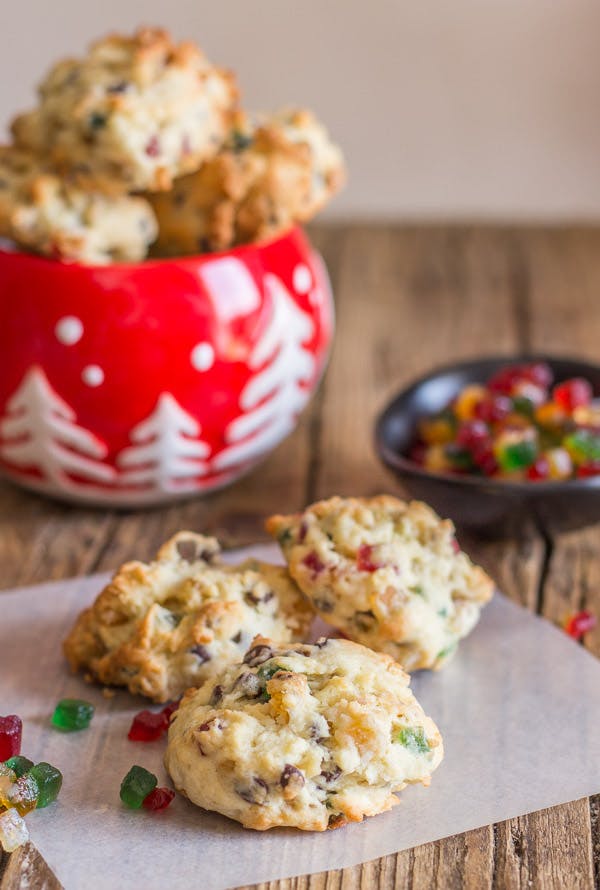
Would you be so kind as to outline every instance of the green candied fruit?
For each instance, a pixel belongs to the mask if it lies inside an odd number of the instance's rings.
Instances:
[[[395,740],[401,744],[413,753],[425,753],[430,750],[423,727],[413,728],[407,727],[400,730],[397,735]]]
[[[290,528],[285,528],[277,535],[277,540],[281,547],[284,547],[292,542],[293,538],[292,532]]]
[[[147,796],[157,785],[157,777],[141,766],[134,765],[129,771],[122,781],[120,789],[120,798],[123,803],[130,808],[137,809],[141,808],[143,801]]]
[[[535,406],[531,399],[524,396],[517,396],[512,399],[512,405],[515,412],[530,418],[534,417]]]
[[[61,789],[63,780],[62,773],[57,768],[46,762],[40,762],[32,766],[28,774],[36,780],[38,786],[39,792],[37,800],[37,808],[44,808],[56,800]]]
[[[508,471],[523,469],[528,467],[535,462],[538,451],[536,441],[525,439],[524,440],[506,445],[499,450],[498,456],[498,460],[503,470]]]
[[[269,701],[271,697],[266,688],[266,684],[278,671],[290,671],[288,669],[276,664],[267,664],[262,666],[257,670],[257,675],[265,686],[259,698],[264,702]]]
[[[88,727],[94,714],[94,707],[91,703],[84,700],[70,699],[63,699],[57,704],[51,719],[52,726],[60,730],[66,732],[78,731]]]
[[[445,447],[444,453],[447,459],[451,464],[454,469],[467,471],[473,469],[475,465],[473,459],[471,452],[467,449],[454,444],[450,444]]]
[[[600,436],[593,433],[588,430],[577,430],[577,431],[565,437],[563,444],[575,462],[579,463],[600,460]]]
[[[16,755],[5,761],[5,766],[12,770],[18,778],[19,778],[29,771],[34,765],[32,761],[25,757],[20,755]]]

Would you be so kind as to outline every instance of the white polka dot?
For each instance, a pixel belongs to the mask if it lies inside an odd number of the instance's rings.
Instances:
[[[82,372],[82,379],[84,383],[91,387],[96,387],[100,385],[104,382],[105,377],[103,369],[97,365],[87,365]]]
[[[207,342],[199,342],[193,349],[191,353],[191,362],[193,367],[199,371],[206,371],[213,365],[215,356],[214,354],[214,350],[211,344]]]
[[[293,274],[293,286],[296,292],[300,294],[304,294],[308,293],[312,286],[312,277],[309,268],[304,264],[298,264],[295,268]]]
[[[74,345],[80,340],[83,334],[83,325],[80,319],[74,316],[65,316],[58,321],[55,327],[55,334],[58,340],[65,345]]]
[[[315,306],[321,304],[323,300],[323,294],[320,288],[314,288],[309,294],[309,302]]]

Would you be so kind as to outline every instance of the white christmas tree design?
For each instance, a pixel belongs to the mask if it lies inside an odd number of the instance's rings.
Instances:
[[[208,472],[207,460],[211,450],[208,444],[198,439],[201,429],[197,421],[181,407],[170,393],[162,393],[151,415],[135,427],[130,434],[133,445],[123,450],[117,458],[118,465],[126,470],[119,477],[119,485],[148,487],[155,491],[168,492],[192,491],[197,487],[196,480]]]
[[[243,390],[240,399],[240,407],[244,413],[230,424],[225,435],[228,446],[212,462],[215,469],[222,470],[253,459],[272,448],[293,429],[297,416],[309,398],[308,384],[314,376],[316,363],[312,353],[304,346],[314,335],[314,324],[311,318],[301,310],[279,278],[273,274],[265,276],[265,285],[272,298],[273,314],[264,334],[251,356],[249,363],[251,370],[258,370]]]
[[[38,366],[33,366],[24,377],[20,385],[7,404],[7,416],[0,421],[0,457],[12,466],[24,470],[38,470],[44,482],[66,488],[77,488],[79,484],[70,475],[97,482],[111,482],[115,474],[114,469],[100,462],[107,454],[107,447],[93,434],[77,424],[75,412],[52,388],[43,370]]]

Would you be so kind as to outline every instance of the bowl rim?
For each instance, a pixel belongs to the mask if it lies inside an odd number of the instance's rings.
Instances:
[[[54,269],[73,270],[81,270],[92,273],[102,273],[120,271],[130,271],[172,265],[193,265],[195,269],[200,264],[227,257],[241,258],[275,246],[280,242],[284,242],[298,236],[308,241],[308,237],[303,227],[296,223],[273,237],[219,251],[170,257],[151,257],[137,262],[129,261],[101,264],[89,264],[64,261],[21,249],[7,249],[0,244],[0,262],[7,258],[17,258]]]
[[[600,375],[600,365],[568,354],[564,355],[530,352],[507,355],[487,355],[437,366],[431,371],[415,379],[391,398],[377,415],[374,427],[375,448],[381,460],[389,467],[408,475],[427,480],[438,481],[456,488],[491,489],[496,493],[505,493],[509,495],[547,495],[581,491],[589,489],[600,489],[600,475],[584,478],[544,481],[507,481],[485,477],[429,471],[389,447],[385,440],[384,429],[390,418],[399,413],[399,404],[420,387],[449,373],[468,369],[474,365],[513,364],[539,362],[547,362],[551,367],[558,362],[566,362],[581,366],[583,376],[587,367]]]

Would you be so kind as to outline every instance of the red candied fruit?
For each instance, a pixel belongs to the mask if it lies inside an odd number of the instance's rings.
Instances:
[[[306,555],[302,561],[305,566],[309,569],[315,574],[321,573],[325,568],[325,566],[319,558],[316,552],[312,551]]]
[[[460,445],[470,450],[489,440],[489,431],[487,425],[481,420],[465,421],[460,426],[456,435],[456,442]]]
[[[487,387],[491,392],[506,395],[511,395],[514,387],[518,381],[523,379],[523,369],[521,366],[513,365],[500,369],[488,382]]]
[[[411,448],[409,452],[409,458],[415,463],[421,465],[425,464],[425,459],[427,450],[426,446],[422,443],[415,443]]]
[[[460,553],[460,546],[456,538],[452,538],[451,545],[454,552],[456,554]]]
[[[547,389],[550,387],[553,381],[553,373],[549,365],[544,362],[536,362],[526,366],[522,369],[524,378],[538,386]]]
[[[146,809],[152,811],[160,811],[166,809],[175,797],[175,792],[171,789],[164,787],[156,787],[142,800],[142,806]]]
[[[575,639],[580,639],[586,633],[592,630],[596,625],[597,621],[595,615],[586,610],[582,610],[569,617],[564,626],[566,633]]]
[[[580,465],[577,469],[577,476],[581,478],[586,478],[595,476],[600,474],[600,461],[590,461]]]
[[[170,719],[171,715],[178,709],[180,704],[180,700],[176,700],[167,704],[162,710],[161,712],[165,717],[168,726]]]
[[[359,571],[369,572],[373,572],[382,567],[382,563],[378,563],[371,557],[375,548],[375,545],[369,545],[365,544],[360,546],[357,556],[357,567]]]
[[[148,710],[143,710],[135,715],[128,733],[128,738],[132,741],[150,742],[156,740],[162,736],[168,728],[169,723],[169,719],[164,710],[157,713],[152,712]]]
[[[504,395],[498,394],[491,394],[488,398],[481,400],[475,407],[474,411],[476,418],[487,423],[498,423],[505,419],[512,410],[512,403],[511,399]]]
[[[499,466],[492,448],[489,443],[484,443],[482,447],[474,450],[473,457],[476,464],[483,474],[487,476],[492,476],[498,472]]]
[[[22,730],[22,720],[16,715],[9,715],[4,717],[0,716],[0,762],[7,760],[11,757],[19,755],[21,750]]]
[[[593,395],[593,390],[591,384],[583,378],[572,378],[554,387],[553,392],[553,398],[555,402],[566,411],[571,412],[576,408],[587,405],[592,401]]]
[[[548,459],[544,456],[539,456],[531,466],[527,470],[526,475],[529,480],[537,481],[549,479],[550,471],[550,465]]]

